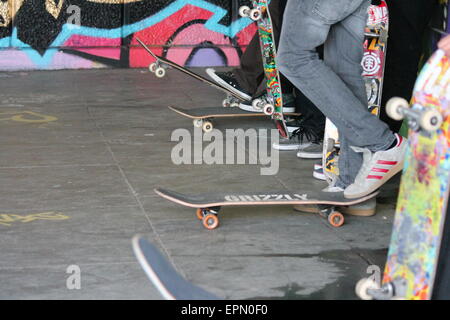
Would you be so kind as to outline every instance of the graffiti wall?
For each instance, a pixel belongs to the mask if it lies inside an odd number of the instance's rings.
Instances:
[[[238,8],[242,5],[250,5],[250,0],[0,0],[0,70],[124,67],[146,67],[151,61],[151,57],[137,44],[136,37],[138,37],[151,47],[156,53],[185,66],[238,66],[240,56],[257,29],[250,19],[238,17]]]

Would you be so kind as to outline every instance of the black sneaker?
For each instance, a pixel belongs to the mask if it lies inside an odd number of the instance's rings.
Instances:
[[[241,96],[242,100],[250,101],[251,99],[251,95],[247,92],[240,86],[233,73],[231,72],[217,72],[212,68],[207,68],[206,73],[210,76],[212,80],[232,91],[238,95]]]

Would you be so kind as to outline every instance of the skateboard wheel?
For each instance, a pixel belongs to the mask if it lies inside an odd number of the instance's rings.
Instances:
[[[428,109],[421,114],[420,119],[420,126],[425,130],[431,132],[433,132],[439,129],[443,121],[442,115],[441,114],[438,110],[434,109]]]
[[[355,291],[357,296],[363,300],[373,300],[372,296],[368,294],[368,289],[377,290],[379,289],[379,285],[372,279],[368,278],[364,278],[360,280],[359,280],[356,286]]]
[[[261,16],[262,16],[261,11],[260,9],[251,9],[249,13],[249,16],[251,20],[256,21],[260,20]]]
[[[345,220],[344,215],[343,217],[342,213],[335,211],[328,216],[328,222],[334,227],[340,227],[344,224]]]
[[[390,117],[395,120],[401,120],[404,118],[404,114],[401,109],[409,108],[409,104],[408,101],[402,98],[398,97],[394,97],[389,100],[386,105],[386,111],[389,116]]]
[[[270,104],[266,104],[263,109],[263,112],[267,115],[271,116],[274,112],[274,107]]]
[[[155,73],[157,68],[157,64],[155,63],[151,63],[149,66],[149,70],[151,73]]]
[[[230,107],[231,106],[229,101],[228,99],[224,99],[222,102],[222,106],[226,108]]]
[[[203,213],[204,211],[205,210],[200,208],[196,210],[196,215],[199,220],[203,220],[204,215]]]
[[[230,107],[233,108],[238,108],[239,107],[239,103],[235,102],[234,102],[230,104]]]
[[[202,128],[205,133],[211,132],[213,129],[213,124],[209,121],[207,121],[203,123]]]
[[[198,128],[202,128],[203,124],[203,120],[201,119],[194,119],[193,122],[194,127]]]
[[[242,17],[248,17],[249,15],[250,8],[247,6],[241,6],[239,9],[239,15]]]
[[[166,72],[164,68],[160,67],[158,68],[156,68],[155,73],[156,77],[161,78],[163,78],[165,76]]]
[[[207,214],[203,217],[202,218],[202,223],[205,228],[209,230],[212,230],[217,228],[219,224],[219,220],[217,216],[218,215],[213,214],[209,213],[211,214]]]
[[[262,108],[263,101],[260,99],[256,99],[252,101],[252,106],[254,109],[261,110]]]

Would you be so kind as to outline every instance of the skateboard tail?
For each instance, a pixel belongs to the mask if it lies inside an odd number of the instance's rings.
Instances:
[[[140,236],[135,236],[132,240],[132,245],[135,256],[148,277],[163,297],[167,300],[218,300],[219,298],[203,289],[194,285],[183,278],[165,258],[154,245]]]

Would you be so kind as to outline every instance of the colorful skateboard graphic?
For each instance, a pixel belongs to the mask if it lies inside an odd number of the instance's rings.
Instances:
[[[162,57],[158,56],[151,51],[140,39],[136,37],[136,39],[139,43],[156,61],[149,65],[149,70],[157,76],[157,77],[161,78],[165,76],[167,66],[172,67],[184,73],[213,87],[226,93],[227,95],[226,99],[224,99],[222,103],[223,107],[238,107],[240,101],[249,101],[251,98],[240,95],[235,92],[224,87],[217,83],[199,75],[173,62]]]
[[[255,100],[257,101],[253,105],[263,109],[264,113],[268,115],[271,115],[281,136],[285,138],[289,137],[283,114],[283,103],[280,78],[275,59],[277,54],[276,51],[275,41],[273,33],[273,29],[267,0],[252,0],[253,6],[253,10],[246,6],[240,7],[239,12],[242,17],[250,17],[252,20],[257,21],[260,44],[266,81],[267,95],[267,101]]]
[[[385,0],[372,0],[372,4],[368,7],[368,18],[365,30],[364,47],[364,54],[361,63],[363,70],[362,76],[364,78],[368,100],[368,111],[378,116],[380,113],[383,85],[385,61],[389,24],[389,17],[388,8]],[[325,128],[322,163],[327,181],[330,182],[339,174],[338,166],[339,142],[339,136],[337,127],[327,118]]]
[[[348,199],[344,198],[343,193],[325,192],[298,191],[294,192],[287,190],[276,192],[272,191],[268,192],[236,193],[226,193],[222,192],[216,193],[208,193],[192,195],[179,193],[174,191],[159,188],[154,190],[156,194],[172,202],[185,206],[197,209],[196,214],[197,218],[202,221],[203,226],[209,230],[213,230],[219,226],[219,220],[218,215],[219,211],[222,206],[236,206],[285,205],[310,204],[318,205],[319,209],[319,214],[329,222],[334,227],[341,227],[344,223],[344,216],[339,212],[335,210],[335,206],[348,206],[360,203],[368,200],[376,196],[378,192],[372,194],[358,199]]]
[[[141,236],[135,236],[132,240],[132,245],[134,253],[137,259],[147,276],[163,297],[167,300],[218,300],[219,298],[201,288],[194,285],[183,278],[165,258],[154,245]]]
[[[214,127],[213,123],[213,119],[218,118],[227,118],[250,117],[266,117],[266,115],[262,113],[254,112],[250,112],[237,108],[208,107],[197,108],[191,109],[186,109],[173,106],[169,106],[169,109],[185,117],[192,119],[195,127],[200,128],[205,132],[211,132]],[[284,115],[293,116],[298,116],[301,114],[291,113],[287,113]]]
[[[373,281],[362,279],[357,287],[357,292],[363,299],[412,299],[417,300],[428,299],[432,297],[443,232],[443,227],[447,217],[450,176],[450,62],[443,51],[438,50],[430,59],[421,71],[416,83],[410,109],[407,100],[399,98],[392,98],[387,105],[387,112],[393,119],[400,120],[406,116],[409,127],[409,142],[403,172],[388,257],[381,288]]]

